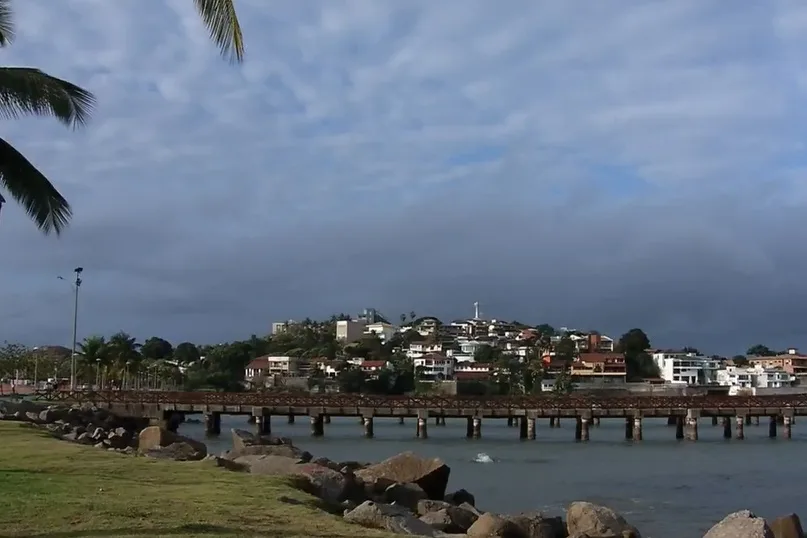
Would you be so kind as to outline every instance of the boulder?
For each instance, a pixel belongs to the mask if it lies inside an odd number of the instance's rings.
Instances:
[[[239,452],[247,447],[254,446],[260,446],[292,444],[290,440],[269,435],[260,436],[246,430],[238,429],[231,429],[232,439],[232,452]]]
[[[475,497],[471,493],[464,489],[461,489],[454,492],[447,494],[444,499],[446,501],[457,506],[463,503],[467,503],[475,507]]]
[[[298,459],[304,462],[311,461],[312,455],[309,453],[291,445],[280,444],[274,445],[261,445],[249,445],[237,450],[234,449],[224,454],[223,457],[233,460],[242,456],[259,456],[264,455],[279,456]]]
[[[428,512],[419,518],[437,530],[448,533],[466,533],[473,525],[477,520],[479,516],[467,510],[451,505],[433,512]]]
[[[468,538],[528,538],[521,529],[514,523],[492,513],[485,513],[476,520],[466,532]]]
[[[151,450],[169,446],[176,443],[183,443],[188,445],[193,448],[196,453],[201,454],[201,459],[207,455],[207,448],[205,444],[200,442],[171,432],[164,428],[157,426],[149,426],[140,431],[138,438],[138,449],[141,453],[145,453]]]
[[[704,538],[774,538],[774,534],[764,519],[756,516],[749,510],[744,510],[730,514],[715,525],[704,535]]]
[[[436,537],[438,532],[426,523],[418,519],[403,507],[370,501],[366,501],[354,509],[346,512],[344,516],[344,520],[369,528],[386,530],[394,533]]]
[[[238,463],[227,459],[212,455],[208,455],[205,459],[205,461],[209,461],[216,466],[223,468],[230,471],[239,472],[248,472],[249,468],[244,464]]]
[[[176,461],[196,461],[204,459],[207,453],[199,452],[196,447],[185,442],[179,441],[166,446],[159,446],[145,451],[144,454],[148,457],[163,459],[168,459]]]
[[[403,484],[395,483],[386,488],[383,496],[384,502],[390,504],[394,503],[404,506],[413,512],[417,511],[418,503],[422,500],[427,499],[427,496],[421,487],[416,484],[412,483]]]
[[[566,512],[567,529],[569,536],[584,535],[590,538],[609,538],[613,536],[629,535],[635,538],[640,538],[638,531],[632,526],[619,514],[609,508],[591,503],[578,501],[570,504]]]
[[[451,469],[441,460],[437,458],[431,459],[419,457],[412,452],[404,452],[387,459],[381,462],[356,471],[355,474],[366,483],[374,483],[380,479],[387,480],[398,483],[414,483],[421,487],[429,499],[441,500],[444,498]]]
[[[562,538],[566,536],[566,527],[561,517],[549,517],[539,512],[528,512],[514,515],[504,515],[502,517],[518,526],[527,538]]]
[[[804,538],[804,533],[798,515],[794,514],[790,514],[775,519],[769,523],[772,532],[775,538]]]
[[[236,463],[245,466],[251,474],[264,475],[279,475],[284,476],[294,474],[296,465],[302,462],[297,458],[290,458],[282,456],[264,455],[251,455],[247,456],[241,456],[232,460]]]
[[[424,499],[418,502],[415,512],[420,516],[422,516],[428,513],[433,512],[453,506],[452,504],[445,501],[441,501],[428,499]]]
[[[296,483],[305,491],[321,499],[331,503],[338,503],[346,499],[351,492],[353,484],[352,475],[345,475],[332,469],[318,465],[309,463],[305,463],[296,466],[293,470],[294,474],[304,479],[304,482],[297,481]]]

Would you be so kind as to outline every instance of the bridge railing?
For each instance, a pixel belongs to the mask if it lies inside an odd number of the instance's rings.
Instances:
[[[349,394],[313,394],[241,392],[235,393],[213,392],[141,391],[106,390],[102,391],[39,391],[35,397],[42,400],[83,403],[126,404],[224,405],[235,406],[278,407],[329,407],[342,408],[455,409],[654,409],[718,408],[807,407],[807,395],[730,396],[720,395],[673,396],[654,396],[650,395],[599,397],[570,395],[508,396],[479,397],[475,396],[388,396]]]

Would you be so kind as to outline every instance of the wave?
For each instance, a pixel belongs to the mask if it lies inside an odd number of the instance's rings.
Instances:
[[[493,463],[494,461],[492,457],[491,457],[487,454],[483,452],[482,453],[478,453],[476,457],[473,461],[479,463]]]

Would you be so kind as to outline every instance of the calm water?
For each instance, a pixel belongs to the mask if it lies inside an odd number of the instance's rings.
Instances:
[[[624,440],[624,419],[602,420],[601,426],[592,428],[589,443],[575,443],[573,421],[565,418],[560,428],[550,430],[547,420],[538,420],[537,441],[518,441],[518,427],[507,427],[505,420],[484,420],[481,440],[465,440],[465,421],[448,419],[445,427],[430,422],[427,440],[415,440],[415,419],[407,419],[403,426],[394,419],[375,419],[375,439],[364,439],[357,419],[337,418],[325,426],[325,438],[311,438],[307,417],[297,417],[297,424],[289,425],[284,416],[273,419],[273,434],[292,437],[297,445],[316,455],[336,460],[378,461],[407,449],[429,457],[441,457],[452,469],[449,489],[465,488],[474,494],[481,509],[505,513],[540,509],[552,515],[562,514],[566,505],[573,500],[587,500],[607,505],[622,513],[647,538],[698,538],[725,514],[747,508],[766,518],[793,512],[806,514],[802,479],[807,473],[807,419],[800,419],[793,426],[793,440],[769,439],[767,418],[757,426],[745,426],[746,440],[722,440],[722,426],[712,427],[710,419],[701,419],[698,442],[675,441],[675,428],[666,425],[666,420],[644,420],[644,440],[637,444]],[[180,433],[206,442],[212,454],[231,448],[230,428],[252,429],[243,416],[222,416],[222,436],[206,440],[202,424],[188,423],[181,425]],[[476,463],[478,453],[487,453],[494,461],[490,463]]]

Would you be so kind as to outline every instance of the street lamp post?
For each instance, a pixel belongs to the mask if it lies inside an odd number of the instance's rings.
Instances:
[[[34,366],[34,391],[38,390],[38,366],[39,350],[39,346],[33,348],[34,354],[35,365]]]
[[[78,267],[74,269],[75,276],[74,285],[74,301],[73,322],[72,341],[71,364],[71,378],[70,383],[71,391],[76,391],[76,358],[77,336],[78,297],[79,295],[79,289],[82,282],[81,275],[83,271],[83,267]],[[62,280],[66,280],[60,276],[58,278]]]

